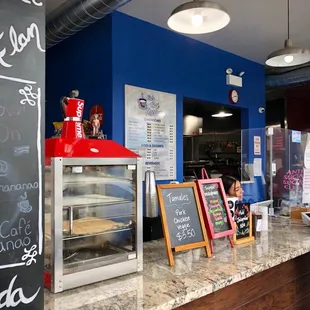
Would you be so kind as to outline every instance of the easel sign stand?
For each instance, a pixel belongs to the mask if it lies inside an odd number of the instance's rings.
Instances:
[[[235,233],[233,236],[233,241],[235,245],[245,244],[246,243],[255,241],[255,239],[253,235],[252,234],[252,212],[250,212],[250,208],[249,204],[245,203],[236,203],[235,210]]]
[[[202,168],[201,171],[201,175],[202,179],[209,179],[209,177],[205,168]]]
[[[227,200],[223,185],[221,179],[217,178],[215,179],[211,179],[197,180],[196,182],[198,190],[200,200],[203,207],[203,214],[210,242],[211,249],[211,253],[215,253],[214,252],[213,240],[220,238],[227,237],[231,247],[235,247],[231,236],[235,233],[235,226],[234,226]]]
[[[161,218],[169,265],[174,266],[175,262],[173,252],[179,252],[199,248],[204,248],[207,257],[211,257],[211,253],[204,222],[203,220],[203,216],[195,183],[189,182],[190,183],[176,184],[165,184],[157,185],[157,189],[160,209],[161,213]]]

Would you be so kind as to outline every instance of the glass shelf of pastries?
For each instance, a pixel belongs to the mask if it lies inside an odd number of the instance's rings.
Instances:
[[[45,286],[55,293],[92,283],[135,272],[142,270],[142,192],[141,165],[140,158],[118,159],[107,160],[103,159],[90,160],[74,158],[52,158],[50,166],[46,166],[45,170]]]

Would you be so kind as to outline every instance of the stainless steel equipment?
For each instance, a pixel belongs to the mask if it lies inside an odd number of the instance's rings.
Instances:
[[[50,166],[46,166],[45,205],[45,284],[55,293],[96,282],[143,270],[142,215],[142,171],[140,158],[77,158],[51,157]]]

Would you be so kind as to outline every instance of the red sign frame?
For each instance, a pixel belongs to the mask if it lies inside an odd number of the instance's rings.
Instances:
[[[219,177],[214,179],[209,179],[197,180],[195,181],[197,186],[199,196],[201,205],[203,206],[202,210],[205,223],[208,235],[210,240],[226,237],[232,236],[235,232],[235,226],[231,216],[231,213],[229,208],[225,191],[223,185],[222,181]],[[208,209],[203,190],[203,185],[207,184],[218,184],[225,211],[226,209],[228,223],[231,229],[219,233],[215,233],[213,227],[212,221],[209,214]],[[232,245],[231,237],[229,238],[231,242]]]

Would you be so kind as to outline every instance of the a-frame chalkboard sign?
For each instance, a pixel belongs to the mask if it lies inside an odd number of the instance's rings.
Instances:
[[[206,256],[210,257],[211,253],[204,223],[203,216],[195,183],[189,183],[157,185],[157,189],[163,229],[168,259],[170,267],[174,265],[174,259],[173,252],[178,252],[196,248],[205,248]]]
[[[233,247],[232,236],[235,232],[235,228],[233,222],[222,182],[222,180],[218,178],[219,179],[211,179],[197,180],[196,182],[198,189],[199,196],[203,210],[203,214],[207,229],[208,235],[210,240],[211,250],[213,254],[213,245],[212,240],[228,236],[227,237],[230,243],[231,247]]]

